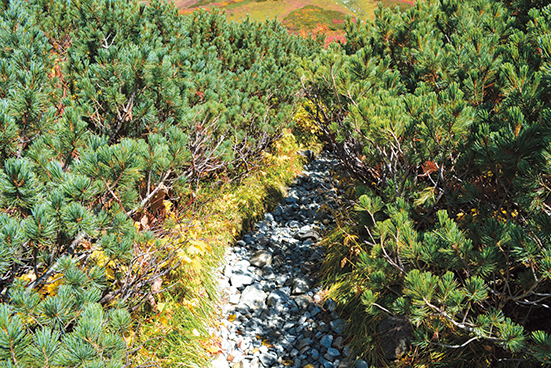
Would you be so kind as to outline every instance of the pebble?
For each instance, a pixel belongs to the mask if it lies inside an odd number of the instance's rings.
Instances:
[[[227,249],[219,286],[229,304],[221,306],[224,314],[220,329],[216,332],[222,341],[223,352],[212,363],[211,368],[233,367],[238,368],[282,368],[288,365],[297,368],[309,365],[314,368],[331,368],[344,365],[336,358],[349,355],[349,348],[342,345],[345,322],[336,312],[336,303],[331,299],[324,300],[315,279],[325,252],[319,245],[322,235],[334,222],[330,212],[319,212],[323,205],[333,205],[342,192],[330,176],[330,169],[336,165],[336,161],[327,155],[322,154],[305,166],[302,174],[297,177],[289,188],[287,197],[271,212],[253,226],[253,230],[237,241],[235,246]],[[230,354],[232,361],[228,364],[227,359]]]

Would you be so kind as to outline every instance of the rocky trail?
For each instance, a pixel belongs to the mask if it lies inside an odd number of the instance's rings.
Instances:
[[[247,234],[233,247],[227,249],[220,285],[225,301],[223,305],[223,318],[220,329],[216,332],[220,337],[222,352],[212,364],[212,368],[263,368],[274,367],[343,368],[350,367],[367,368],[365,361],[353,361],[348,347],[343,344],[345,322],[335,311],[335,301],[323,300],[317,278],[320,264],[323,259],[323,248],[319,246],[320,234],[332,226],[333,220],[329,207],[335,207],[340,192],[330,173],[337,162],[323,154],[305,166],[303,172],[288,190],[288,195],[272,213],[266,213],[263,220],[256,223],[253,230]]]

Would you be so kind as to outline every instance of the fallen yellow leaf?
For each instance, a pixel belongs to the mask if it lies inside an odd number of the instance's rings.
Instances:
[[[194,298],[195,299],[188,300],[184,300],[181,304],[189,308],[192,313],[194,310],[199,304],[198,300]]]
[[[232,322],[235,321],[236,317],[236,315],[234,314],[228,316],[228,321]]]
[[[272,345],[268,339],[264,339],[262,342],[262,345],[267,347],[269,348],[273,348],[274,346]]]

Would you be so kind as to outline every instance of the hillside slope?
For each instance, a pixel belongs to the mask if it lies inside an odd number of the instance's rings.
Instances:
[[[409,0],[385,0],[381,1],[371,0],[341,0],[337,1],[329,0],[230,0],[226,1],[206,0],[175,0],[175,4],[182,14],[189,14],[199,8],[208,9],[216,8],[224,12],[228,20],[241,21],[247,18],[260,21],[277,18],[289,31],[297,33],[315,30],[324,32],[327,36],[328,42],[337,39],[344,40],[344,20],[348,17],[364,19],[366,18],[373,19],[375,9],[380,2],[385,7],[393,8],[397,6],[403,10],[409,8],[414,2]]]

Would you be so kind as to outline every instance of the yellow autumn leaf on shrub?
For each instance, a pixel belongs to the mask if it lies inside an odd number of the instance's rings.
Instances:
[[[18,277],[18,279],[20,279],[25,281],[28,283],[32,282],[36,280],[36,276],[34,272],[35,271],[29,271],[29,272]]]
[[[167,213],[170,213],[173,205],[171,201],[167,200],[164,200],[163,203],[165,209]]]
[[[44,286],[38,291],[42,296],[49,295],[56,295],[58,291],[59,287],[63,281],[63,278],[61,274],[55,274],[51,276],[50,276]]]
[[[182,262],[184,264],[190,264],[192,263],[192,259],[188,256],[184,250],[179,250],[177,253],[179,258]]]
[[[107,267],[105,270],[105,273],[108,279],[112,280],[116,277],[115,276],[113,269],[111,267]]]
[[[193,247],[198,248],[201,252],[210,251],[208,252],[212,251],[212,249],[210,245],[206,242],[201,240],[190,240],[189,242]]]
[[[135,339],[135,335],[134,331],[131,330],[127,332],[127,336],[124,337],[125,340],[128,345],[128,346],[132,346],[133,343]]]
[[[100,267],[104,267],[109,261],[109,259],[105,254],[103,250],[94,250],[89,257],[96,261],[96,264]]]
[[[193,256],[199,255],[203,253],[201,249],[193,245],[186,248],[187,253]]]
[[[202,268],[203,267],[200,259],[198,258],[196,258],[192,260],[192,266],[195,271],[200,271]]]

